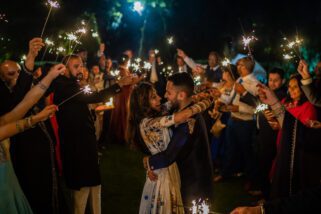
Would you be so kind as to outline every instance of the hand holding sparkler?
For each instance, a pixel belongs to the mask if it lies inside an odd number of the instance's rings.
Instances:
[[[310,120],[309,123],[310,127],[316,129],[321,129],[321,122],[313,120]]]
[[[50,106],[46,106],[42,111],[37,114],[33,116],[32,115],[32,120],[33,122],[37,122],[44,121],[53,116],[58,109],[59,108],[55,105],[48,105]]]
[[[30,40],[29,45],[29,51],[27,57],[29,56],[30,57],[35,58],[37,57],[39,52],[45,45],[43,42],[42,38],[32,38],[34,39]]]
[[[277,97],[273,91],[266,86],[262,84],[260,84],[256,86],[259,87],[258,94],[261,101],[262,102],[268,105],[272,106],[278,103],[279,101]]]
[[[310,79],[311,77],[311,76],[308,70],[308,65],[306,61],[304,60],[300,60],[299,64],[297,68],[297,70],[304,80],[305,79]]]
[[[35,59],[37,56],[39,52],[44,45],[41,38],[33,38],[29,43],[29,50],[27,56],[22,60],[26,61],[24,63],[26,67],[29,71],[33,71],[34,67]]]
[[[117,82],[121,88],[122,87],[128,85],[132,85],[135,79],[134,77],[130,75],[131,76],[127,76],[123,77]]]
[[[177,49],[177,55],[183,59],[186,57],[187,57],[187,56],[183,50],[181,49]]]
[[[51,67],[48,73],[49,76],[53,78],[51,79],[55,79],[57,76],[61,75],[65,75],[64,74],[66,70],[66,69],[65,65],[61,64],[56,64],[58,65],[53,65],[55,66]]]

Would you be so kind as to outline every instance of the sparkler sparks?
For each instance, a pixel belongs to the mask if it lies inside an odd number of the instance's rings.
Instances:
[[[45,31],[46,26],[50,16],[52,9],[53,8],[59,8],[60,6],[58,2],[56,1],[48,0],[47,3],[49,6],[50,4],[50,8],[45,22],[42,30],[41,35],[40,37],[42,38]]]
[[[60,6],[60,4],[56,1],[48,0],[47,3],[49,5],[51,6],[49,7],[55,8],[59,8]]]
[[[54,46],[54,42],[50,40],[47,38],[45,40],[45,44],[49,46]]]
[[[173,45],[174,44],[174,40],[173,36],[170,37],[169,38],[168,36],[167,41],[169,45]]]
[[[139,13],[137,14],[142,15],[143,9],[144,11],[144,6],[141,2],[137,1],[135,3],[134,1],[133,7],[132,11],[133,9],[133,11]]]
[[[259,40],[254,36],[250,36],[246,37],[247,36],[242,36],[242,41],[244,48],[245,51],[248,47],[248,50],[250,45],[251,43],[251,42]]]
[[[281,45],[280,47],[283,48],[283,53],[284,51],[283,57],[285,60],[289,60],[295,58],[296,56],[300,58],[300,59],[302,58],[300,52],[300,48],[303,42],[303,39],[302,39],[297,36],[296,37],[294,40],[290,40],[286,37],[283,37],[283,40],[287,43]]]
[[[0,21],[4,21],[4,22],[8,23],[8,21],[6,17],[6,14],[0,14]]]
[[[77,30],[76,29],[76,33],[86,34],[87,30],[83,27],[84,28],[81,28]]]
[[[151,69],[152,67],[151,63],[147,62],[144,62],[144,64],[143,68],[147,70]]]
[[[201,85],[201,76],[197,75],[199,76],[195,76],[194,78],[194,82],[196,86]]]
[[[191,209],[190,207],[190,211],[192,211],[192,214],[208,214],[213,212],[210,212],[209,205],[205,202],[207,201],[203,200],[200,199],[197,203],[194,199],[192,202],[193,205]]]
[[[57,105],[58,107],[62,105],[73,98],[82,93],[85,93],[83,94],[87,95],[92,93],[92,91],[89,85],[86,85],[83,89],[71,96],[64,100],[59,104]]]
[[[226,67],[230,65],[231,63],[229,59],[228,58],[224,58],[223,62],[222,60],[222,65]]]
[[[269,106],[266,104],[259,104],[256,108],[254,114],[258,114],[259,113],[269,109]]]

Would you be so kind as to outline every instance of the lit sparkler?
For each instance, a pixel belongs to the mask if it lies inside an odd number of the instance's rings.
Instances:
[[[167,41],[169,45],[173,45],[174,44],[174,40],[173,36],[171,36],[167,38]]]
[[[194,83],[196,86],[201,85],[201,76],[198,75],[194,77]]]
[[[166,66],[168,67],[164,67],[161,72],[165,77],[169,77],[169,76],[173,75],[174,72],[172,66]]]
[[[257,114],[261,112],[265,112],[264,111],[269,109],[269,106],[266,104],[259,104],[256,108],[254,114]]]
[[[71,96],[64,100],[59,104],[57,105],[58,107],[62,105],[73,98],[82,93],[85,93],[83,94],[87,95],[92,93],[92,91],[89,85],[86,85],[83,89]]]
[[[0,22],[2,20],[3,21],[7,23],[8,23],[8,21],[6,17],[6,14],[0,14]]]
[[[249,36],[244,36],[246,35],[242,36],[242,42],[244,49],[244,50],[248,49],[248,55],[251,56],[252,56],[251,46],[250,48],[251,43],[253,43],[253,42],[258,40],[258,38],[253,35]],[[254,32],[255,31],[252,31],[252,35]]]
[[[60,6],[58,2],[57,1],[49,0],[47,2],[47,3],[50,7],[47,17],[42,30],[40,38],[41,37],[42,39],[46,26],[48,21],[52,10],[54,8],[59,8]]]
[[[47,52],[49,47],[52,46],[54,46],[54,42],[48,38],[46,38],[44,42],[45,42],[46,46],[45,50],[44,51],[42,56],[41,61],[43,61]]]
[[[113,101],[113,97],[111,97],[108,102],[107,102],[104,104],[108,107],[113,107],[114,106]]]
[[[139,13],[137,14],[142,15],[143,9],[144,11],[144,6],[141,2],[137,1],[135,3],[134,1],[133,7],[132,11],[133,9],[133,11]]]
[[[222,65],[226,67],[230,65],[231,63],[229,59],[228,58],[224,58],[223,62],[222,60]]]
[[[150,70],[152,68],[152,64],[148,62],[144,62],[144,64],[143,68],[146,70]]]
[[[193,213],[191,214],[208,214],[213,212],[210,212],[209,205],[205,202],[207,201],[203,200],[200,199],[197,203],[194,199],[192,202],[193,205],[191,209],[190,207],[190,211]]]
[[[296,38],[293,40],[292,41],[285,37],[283,39],[286,43],[287,44],[282,44],[281,47],[285,53],[286,54],[283,54],[284,59],[289,60],[295,57],[296,56],[302,59],[300,52],[300,48],[303,42],[303,39],[300,39],[297,35]],[[290,50],[294,50],[290,52],[287,51]]]

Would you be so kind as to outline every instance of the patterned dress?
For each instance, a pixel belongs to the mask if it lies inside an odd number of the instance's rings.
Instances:
[[[20,187],[19,183],[15,174],[13,168],[9,155],[9,138],[7,140],[0,142],[0,213],[21,214],[31,214],[33,213],[27,200],[25,196]]]
[[[183,203],[182,201],[180,189],[180,177],[177,165],[178,164],[174,163],[166,168],[159,169],[154,171],[158,177],[157,181],[152,181],[147,177],[144,187],[140,207],[139,214],[155,214],[178,213],[184,213]],[[143,139],[147,147],[151,153],[153,155],[166,150],[167,146],[170,142],[171,132],[168,127],[174,125],[174,115],[155,118],[144,118],[140,124],[140,132]]]

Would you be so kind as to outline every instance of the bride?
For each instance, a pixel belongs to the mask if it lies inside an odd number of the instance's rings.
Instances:
[[[169,115],[168,114],[168,104],[160,105],[161,98],[158,96],[154,87],[150,84],[145,82],[138,85],[133,90],[130,98],[129,109],[129,118],[127,136],[128,142],[137,147],[144,152],[153,155],[165,150],[170,141],[171,133],[169,127],[186,121],[195,114],[205,110],[210,106],[211,102],[207,99],[198,102],[185,110]],[[174,163],[168,167],[154,171],[157,176],[157,180],[152,182],[147,175],[141,199],[139,214],[178,213],[184,213],[184,209],[180,189],[180,177],[177,165]]]

